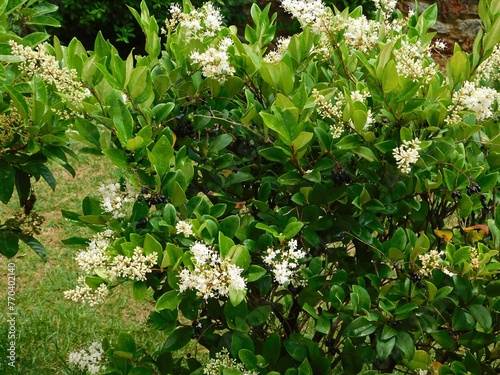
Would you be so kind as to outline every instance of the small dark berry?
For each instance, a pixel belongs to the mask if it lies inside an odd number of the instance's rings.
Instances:
[[[187,358],[191,358],[191,354],[189,352],[186,356]]]
[[[133,154],[130,154],[129,157],[128,161],[132,163],[133,162],[134,162],[135,159]]]
[[[147,226],[147,222],[148,222],[147,218],[145,218],[141,219],[138,223],[137,221],[136,228],[139,229],[143,229]]]
[[[456,190],[455,189],[452,193],[452,198],[454,198],[461,199],[462,197],[462,195],[460,191]]]
[[[139,202],[143,201],[144,197],[141,195],[140,194],[137,198],[138,203]]]
[[[143,194],[147,194],[149,190],[147,189],[149,188],[144,187],[142,188],[141,189],[141,193]]]

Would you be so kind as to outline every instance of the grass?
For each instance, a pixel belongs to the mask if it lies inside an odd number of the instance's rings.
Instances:
[[[80,160],[72,163],[78,173],[74,179],[61,166],[49,164],[58,184],[54,193],[43,180],[36,183],[35,188],[38,199],[35,206],[36,211],[45,217],[41,235],[36,236],[47,248],[49,260],[45,263],[30,249],[22,246],[18,255],[12,260],[1,259],[0,278],[1,302],[0,317],[0,374],[44,375],[53,374],[73,374],[66,366],[68,353],[86,347],[93,341],[99,341],[106,337],[112,341],[122,332],[130,333],[139,345],[152,351],[160,346],[166,338],[162,333],[147,326],[146,321],[154,305],[152,299],[135,303],[132,297],[131,289],[126,287],[117,288],[111,297],[101,306],[89,307],[66,300],[63,295],[63,290],[72,289],[76,285],[77,269],[74,258],[78,250],[65,247],[60,240],[73,236],[84,236],[90,233],[84,228],[76,227],[62,219],[61,209],[71,210],[80,212],[81,201],[86,195],[93,194],[101,183],[113,181],[113,168],[106,159],[88,155],[82,155]],[[7,303],[7,265],[10,261],[16,264],[16,306],[18,313],[16,324],[17,341],[16,346],[16,369],[7,366],[6,360],[8,344]],[[3,221],[17,211],[17,197],[13,197],[8,206],[0,205],[0,216]]]

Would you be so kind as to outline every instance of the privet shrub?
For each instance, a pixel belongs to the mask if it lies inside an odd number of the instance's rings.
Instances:
[[[76,69],[90,95],[72,108],[79,112],[68,135],[84,143],[87,151],[107,156],[117,167],[117,183],[99,187],[82,202],[82,212],[62,212],[67,220],[96,229],[95,237],[65,239],[66,245],[85,248],[76,255],[82,275],[75,289],[64,292],[67,298],[94,305],[103,302],[115,287],[130,281],[135,299],[142,300],[151,289],[157,306],[149,322],[169,338],[148,354],[127,334],[69,357],[72,364],[91,373],[122,374],[362,374],[389,373],[424,374],[497,374],[499,370],[499,271],[500,223],[497,192],[500,164],[498,111],[500,0],[480,0],[479,11],[484,27],[477,36],[472,54],[456,48],[444,74],[431,56],[443,46],[428,31],[437,18],[436,5],[407,17],[394,10],[395,2],[377,1],[376,21],[368,21],[360,10],[337,12],[316,1],[283,0],[281,5],[302,24],[302,32],[277,42],[277,50],[267,48],[274,39],[276,18],[267,8],[251,7],[252,25],[246,26],[244,39],[237,36],[234,27],[223,27],[218,11],[209,4],[195,10],[188,1],[173,10],[165,25],[158,25],[143,2],[134,15],[146,35],[145,55],[121,59],[112,45],[99,35],[91,52],[74,40],[65,48],[56,40],[48,50],[69,68]],[[94,361],[105,352],[107,360],[101,364]]]
[[[22,210],[10,218],[3,218],[0,222],[0,254],[10,258],[17,254],[20,240],[30,245],[43,259],[47,258],[45,248],[35,237],[39,232],[43,217],[33,210],[37,197],[32,185],[33,181],[42,178],[55,190],[56,180],[46,164],[50,160],[57,162],[73,174],[75,173],[66,156],[74,154],[67,146],[66,131],[73,115],[72,106],[82,101],[85,96],[85,89],[82,83],[75,80],[76,72],[60,66],[55,57],[49,54],[45,46],[40,44],[49,38],[43,27],[57,25],[57,21],[49,15],[58,8],[47,3],[41,5],[31,1],[24,0],[18,1],[0,0],[0,196],[0,202],[7,205],[16,190]],[[30,61],[24,61],[24,57],[29,55]]]

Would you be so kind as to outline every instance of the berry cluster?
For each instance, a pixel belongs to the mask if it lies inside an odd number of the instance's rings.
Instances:
[[[482,194],[479,194],[481,192],[481,188],[476,182],[472,182],[471,185],[467,186],[467,194],[470,196],[474,194],[478,194],[480,199],[482,205],[484,209],[488,209],[488,206],[486,200],[486,195]]]
[[[417,272],[413,272],[413,271],[409,273],[410,279],[417,287],[422,288],[424,287],[424,285],[421,280],[422,280],[422,275]]]
[[[143,187],[141,190],[141,196],[140,194],[137,198],[138,202],[145,201],[148,207],[159,204],[166,203],[167,201],[165,196],[161,194],[156,194],[154,191],[154,187]]]
[[[400,320],[389,320],[388,322],[387,320],[387,325],[391,327],[397,328],[402,326],[403,322]]]
[[[472,184],[468,186],[467,187],[467,194],[470,196],[476,193],[480,193],[481,192],[481,188],[476,182],[472,182]]]
[[[148,219],[147,218],[143,218],[137,222],[136,225],[136,229],[142,229],[146,228],[148,221]]]
[[[189,137],[193,137],[195,133],[195,130],[193,125],[191,121],[189,120],[184,120],[184,114],[179,115],[175,117],[179,122],[175,130],[175,133],[178,138]]]
[[[336,168],[332,170],[332,177],[334,184],[336,187],[340,186],[344,184],[349,185],[352,181],[351,175],[344,169],[342,168]]]
[[[451,198],[461,199],[462,197],[462,195],[460,191],[458,190],[454,190],[451,195],[453,197]]]

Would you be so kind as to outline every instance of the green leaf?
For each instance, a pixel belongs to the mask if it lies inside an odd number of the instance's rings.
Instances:
[[[352,287],[351,300],[354,307],[358,312],[361,310],[369,310],[371,305],[371,299],[366,289],[361,286],[357,285],[353,285]]]
[[[6,205],[10,200],[14,191],[15,181],[15,171],[11,166],[7,165],[6,166],[2,165],[0,168],[0,201]]]
[[[378,358],[382,359],[383,360],[387,358],[392,352],[396,342],[396,337],[393,337],[387,340],[382,340],[379,338],[377,338],[376,345],[376,351]]]
[[[485,332],[487,332],[491,329],[492,325],[492,318],[491,314],[485,306],[474,304],[469,307],[469,311]]]
[[[383,72],[382,83],[382,87],[384,92],[387,93],[392,91],[398,87],[399,85],[399,80],[395,62],[394,60],[390,60],[385,67]]]
[[[263,267],[256,265],[252,264],[248,269],[245,277],[248,283],[249,282],[253,282],[258,280],[264,276],[267,272]]]
[[[363,337],[368,335],[376,331],[378,326],[377,322],[372,321],[368,321],[365,317],[358,317],[347,326],[343,334],[349,337]]]
[[[260,155],[266,159],[271,161],[275,161],[283,163],[287,162],[291,157],[291,155],[289,151],[283,148],[279,147],[271,147],[259,150],[259,155]]]
[[[135,301],[140,301],[144,299],[147,294],[148,287],[144,281],[135,281],[133,284],[133,296]]]
[[[0,251],[3,255],[9,259],[13,257],[18,253],[19,247],[19,237],[15,234],[9,231],[4,230],[0,230]]]
[[[117,166],[123,169],[127,169],[129,165],[128,160],[128,158],[127,154],[123,151],[119,149],[114,148],[110,148],[102,151],[104,155],[105,155]]]
[[[331,323],[329,319],[324,316],[320,315],[316,321],[315,326],[315,330],[324,334],[328,334],[330,330],[331,326]]]
[[[191,339],[193,333],[193,329],[189,327],[177,327],[167,339],[163,347],[163,350],[169,352],[177,351],[187,345]]]
[[[270,304],[265,306],[257,307],[248,314],[248,321],[250,325],[255,326],[259,326],[265,323],[268,319],[271,313],[271,308]]]
[[[412,338],[408,333],[404,331],[400,331],[397,336],[395,345],[403,354],[404,359],[410,360],[414,357],[415,353],[415,348],[414,343]]]
[[[160,178],[162,178],[170,168],[170,161],[174,155],[174,151],[170,143],[165,135],[162,135],[160,139],[156,143],[151,151],[148,150],[149,159],[155,170]]]
[[[305,223],[299,222],[289,222],[284,230],[283,235],[286,239],[290,239],[294,237],[299,233],[302,228],[304,224]]]
[[[242,349],[238,351],[238,356],[241,361],[245,366],[246,370],[252,370],[257,367],[258,362],[257,358],[253,352],[247,349]]]
[[[48,258],[45,247],[41,244],[38,240],[31,236],[26,234],[23,234],[18,237],[25,243],[33,250],[37,253],[42,260],[46,261]]]
[[[172,205],[175,207],[178,207],[182,205],[186,200],[186,196],[184,191],[180,185],[177,181],[174,181],[173,186],[173,195],[170,197]]]
[[[124,103],[120,99],[116,99],[113,103],[110,110],[109,114],[113,122],[116,132],[118,138],[122,146],[126,147],[128,139],[130,139],[132,136],[134,125],[132,117]]]
[[[245,349],[253,353],[255,352],[255,347],[252,338],[248,334],[238,331],[234,331],[232,335],[231,348],[231,353],[234,358],[237,358],[240,350]]]
[[[212,153],[217,153],[222,150],[226,148],[233,141],[233,137],[229,134],[222,134],[210,140],[209,148]]]
[[[143,249],[145,255],[149,255],[153,253],[153,252],[157,253],[158,256],[157,261],[158,264],[162,264],[161,263],[163,252],[163,248],[161,244],[152,236],[149,233],[145,235]]]
[[[281,350],[281,342],[280,335],[276,332],[270,334],[264,342],[263,347],[262,353],[267,363],[274,364],[281,358],[280,354]]]
[[[172,290],[165,293],[157,300],[155,308],[157,312],[165,309],[172,310],[178,309],[177,308],[179,304],[182,300],[182,295],[180,295],[177,291],[173,290]]]
[[[230,301],[233,306],[238,306],[245,299],[246,295],[246,289],[242,290],[237,290],[231,287],[229,289],[229,297]]]
[[[232,238],[233,238],[240,225],[240,218],[236,215],[231,215],[222,220],[219,225],[220,225],[220,231],[224,233],[227,237]]]

